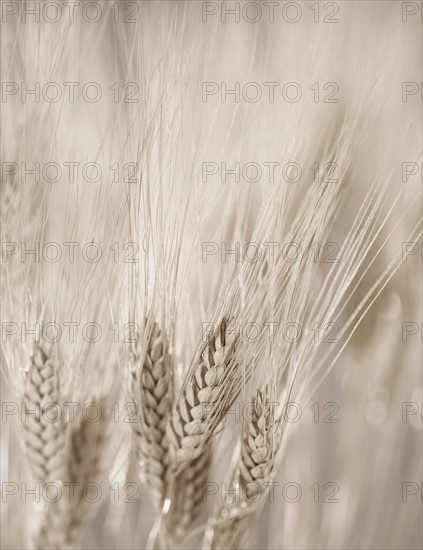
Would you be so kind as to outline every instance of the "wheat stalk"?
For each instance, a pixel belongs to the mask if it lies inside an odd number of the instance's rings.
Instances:
[[[167,476],[169,465],[169,446],[167,434],[167,427],[171,412],[173,397],[173,369],[170,356],[167,350],[167,343],[162,331],[155,322],[149,339],[141,372],[132,372],[132,398],[137,405],[139,422],[131,424],[133,431],[135,451],[145,479],[148,485],[152,490],[159,508],[163,505],[167,487]]]
[[[58,359],[52,356],[51,349],[48,353],[39,344],[35,344],[30,360],[30,366],[25,380],[23,404],[25,409],[25,419],[22,423],[23,442],[27,461],[35,478],[42,484],[56,480],[60,474],[62,463],[62,450],[65,442],[65,438],[63,422],[59,419],[53,421],[48,418],[48,406],[54,405],[58,407],[60,399],[60,389],[59,366]]]
[[[281,437],[280,422],[275,417],[274,405],[270,401],[271,392],[268,385],[257,391],[252,401],[252,410],[251,417],[243,422],[243,428],[240,457],[231,482],[231,489],[236,492],[236,497],[231,496],[218,510],[214,525],[212,542],[211,546],[213,550],[238,548],[260,506],[264,504],[263,499],[268,489],[265,485],[271,480],[276,467],[276,456]]]

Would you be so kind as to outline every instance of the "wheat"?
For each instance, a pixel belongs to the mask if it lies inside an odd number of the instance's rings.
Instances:
[[[204,496],[204,488],[208,478],[212,455],[212,449],[208,446],[199,456],[188,462],[184,462],[183,468],[174,479],[170,492],[170,506],[169,511],[165,514],[163,519],[168,538],[179,543],[184,541],[187,536],[192,530],[193,526],[201,513]]]
[[[25,379],[23,405],[25,413],[22,424],[23,443],[28,464],[32,471],[35,478],[42,484],[53,481],[59,476],[62,463],[62,451],[65,441],[64,426],[60,419],[54,416],[58,412],[53,410],[53,406],[58,407],[60,400],[60,390],[59,367],[58,359],[52,355],[52,351],[46,352],[39,344],[35,344],[30,360],[30,366]]]
[[[194,365],[194,369],[188,373],[187,380],[172,417],[170,435],[176,462],[192,461],[202,453],[209,442],[219,422],[223,417],[225,408],[229,406],[233,388],[233,380],[229,379],[232,371],[234,351],[236,338],[234,333],[228,334],[226,320],[223,319],[214,334],[210,336],[199,354]]]
[[[132,397],[137,406],[138,412],[138,422],[132,423],[135,449],[145,480],[154,493],[158,506],[162,507],[166,492],[167,484],[167,474],[169,466],[169,447],[167,435],[167,427],[171,412],[173,396],[173,368],[170,356],[167,350],[167,342],[157,324],[155,322],[149,339],[143,364],[140,372],[132,372]]]
[[[212,455],[210,443],[212,435],[224,413],[224,408],[220,407],[218,401],[222,402],[232,396],[232,392],[227,393],[224,389],[231,389],[231,381],[228,377],[233,360],[235,344],[235,335],[229,333],[226,320],[223,319],[201,350],[193,370],[188,372],[186,384],[178,401],[169,430],[171,445],[172,468],[168,471],[171,478],[168,495],[169,501],[169,509],[164,515],[163,522],[169,539],[179,542],[184,541],[201,512],[205,485],[208,478]]]
[[[234,337],[229,336],[225,318],[218,326],[215,332],[211,335],[199,354],[197,365],[192,373],[188,372],[187,384],[179,399],[168,433],[173,444],[170,455],[172,460],[168,469],[167,490],[168,508],[163,514],[164,538],[179,542],[184,541],[202,510],[203,493],[204,485],[208,478],[212,455],[208,437],[216,423],[210,422],[210,418],[217,411],[216,400],[224,396],[222,389],[227,381],[227,368],[232,359],[234,351]],[[152,378],[146,378],[151,387]],[[178,434],[183,434],[181,438],[177,438]]]
[[[71,482],[80,484],[76,493],[75,502],[72,506],[72,510],[66,539],[70,545],[77,539],[87,521],[87,505],[83,498],[83,489],[89,482],[98,482],[103,471],[103,458],[106,453],[106,445],[108,440],[106,420],[104,413],[105,407],[105,399],[99,403],[103,412],[99,422],[94,423],[90,422],[83,418],[78,428],[73,431],[71,438],[69,465],[69,474]]]
[[[232,549],[238,548],[260,506],[268,488],[267,483],[271,481],[276,465],[276,456],[280,441],[280,422],[275,418],[274,403],[269,402],[271,396],[268,385],[262,390],[258,390],[252,401],[252,410],[251,417],[244,422],[241,446],[241,454],[231,482],[231,489],[236,492],[235,497],[231,496],[218,510],[213,533],[212,548],[216,550],[225,548]]]
[[[79,547],[80,541],[90,517],[92,505],[88,500],[85,493],[90,483],[98,484],[104,470],[105,457],[110,455],[106,446],[108,439],[107,418],[105,414],[106,399],[99,399],[98,404],[102,415],[97,422],[89,421],[84,415],[78,425],[70,429],[69,443],[66,460],[66,473],[62,479],[62,497],[56,502],[49,503],[39,534],[36,547],[41,550],[48,549],[67,549]]]
[[[44,2],[4,2],[2,13],[2,83],[2,129],[10,130],[2,145],[2,252],[3,356],[8,378],[2,398],[23,401],[25,415],[17,437],[12,425],[2,430],[2,475],[6,481],[2,547],[25,548],[34,530],[38,549],[87,547],[144,548],[150,520],[155,522],[149,541],[157,548],[187,548],[207,530],[206,548],[238,548],[256,519],[283,457],[283,477],[299,480],[304,488],[318,483],[319,499],[304,498],[294,507],[281,498],[272,503],[252,545],[262,548],[419,548],[421,543],[419,494],[405,502],[391,496],[407,479],[418,492],[421,475],[421,454],[417,447],[421,396],[419,325],[421,223],[419,173],[422,158],[416,114],[419,109],[419,82],[408,82],[422,59],[414,43],[422,30],[416,2],[330,2],[289,14],[236,3],[237,11],[225,14],[225,2],[122,2],[50,7]],[[101,482],[111,455],[104,407],[106,396],[119,412],[123,385],[137,408],[138,423],[130,413],[119,427],[123,441],[109,476],[121,498],[105,498],[88,534],[83,534],[97,507],[87,502],[83,492],[89,482]],[[269,400],[276,394],[304,407],[335,364],[337,368],[321,396],[341,405],[342,423],[330,434],[331,460],[328,464],[328,430],[315,424],[325,407],[310,407],[290,441]],[[68,392],[81,403],[92,383],[89,364],[101,364],[101,422],[52,420]],[[203,505],[205,484],[228,467],[227,454],[236,446],[227,484],[233,497],[211,511]],[[21,334],[31,332],[38,321],[61,325],[63,347],[34,345],[31,356]],[[248,397],[252,388],[252,405],[238,435],[229,423],[220,439],[216,435],[237,394]],[[33,505],[32,495],[23,500],[19,490],[52,482],[63,492],[58,502]],[[141,347],[130,358],[120,329],[144,320],[149,316]],[[212,310],[218,329],[192,353],[194,330]],[[261,339],[249,347],[244,329],[250,320],[261,328]],[[325,482],[340,489],[338,505],[326,506]],[[125,471],[129,451],[148,490],[139,490],[132,467]],[[15,454],[19,442],[34,479],[29,482]],[[85,337],[94,320],[103,330],[98,344]],[[18,420],[18,403],[6,402],[7,420]],[[298,342],[291,342],[290,324],[298,326]],[[235,333],[228,332],[229,318],[242,327]],[[414,412],[401,422],[403,404]],[[248,243],[254,244],[258,257],[252,260]],[[338,361],[346,345],[352,353]],[[296,26],[288,23],[297,15],[302,19]]]

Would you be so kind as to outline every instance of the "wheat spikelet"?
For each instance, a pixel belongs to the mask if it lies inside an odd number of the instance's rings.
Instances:
[[[223,415],[224,407],[230,405],[231,392],[233,388],[232,380],[228,376],[232,360],[234,355],[235,335],[227,332],[227,324],[224,318],[214,334],[210,337],[200,353],[193,370],[188,373],[188,379],[177,404],[176,409],[172,417],[170,435],[176,462],[192,461],[202,453],[205,447],[209,443],[214,431]]]
[[[24,391],[24,399],[25,417],[22,423],[23,440],[26,458],[34,476],[41,484],[55,480],[59,474],[62,461],[61,453],[65,440],[63,425],[60,419],[50,419],[48,415],[48,405],[54,405],[58,406],[60,397],[59,366],[57,359],[49,352],[42,349],[40,345],[35,343],[30,361],[30,366],[25,380]]]
[[[165,497],[169,462],[169,448],[167,432],[167,427],[172,407],[173,393],[173,374],[171,360],[167,350],[167,343],[158,325],[155,322],[149,339],[143,364],[140,373],[133,373],[132,396],[138,408],[139,423],[132,423],[136,456],[142,468],[144,478],[154,494],[159,508],[161,508]]]
[[[211,547],[215,550],[226,548],[233,549],[238,547],[261,503],[263,505],[263,497],[267,490],[266,483],[271,480],[276,467],[275,455],[280,442],[279,422],[275,419],[274,406],[269,400],[271,395],[267,385],[263,390],[257,390],[256,394],[252,401],[252,410],[251,417],[244,422],[241,449],[241,455],[231,483],[231,488],[236,491],[236,496],[226,500],[218,512]]]
[[[49,505],[38,537],[37,546],[40,550],[77,548],[86,525],[91,515],[90,504],[84,496],[84,490],[88,483],[98,483],[104,470],[104,458],[107,454],[106,444],[108,440],[107,425],[107,419],[104,413],[106,401],[102,398],[98,403],[102,412],[98,422],[91,422],[83,417],[78,425],[73,428],[70,433],[67,460],[67,474],[62,480],[72,488],[65,490],[61,499],[57,502]]]

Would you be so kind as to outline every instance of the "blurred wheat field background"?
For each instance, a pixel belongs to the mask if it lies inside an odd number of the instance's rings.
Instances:
[[[1,543],[3,548],[164,549],[418,549],[423,547],[422,216],[422,3],[383,1],[292,2],[110,1],[84,2],[21,2],[1,0],[1,225],[2,233],[1,300],[2,306]]]

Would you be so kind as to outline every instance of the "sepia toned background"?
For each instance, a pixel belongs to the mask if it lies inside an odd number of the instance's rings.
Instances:
[[[102,490],[98,502],[83,502],[79,545],[83,548],[151,548],[158,513],[132,448],[127,366],[133,351],[131,334],[145,331],[145,315],[154,308],[154,319],[169,319],[169,343],[179,389],[207,324],[215,322],[214,307],[235,280],[239,285],[240,335],[243,361],[258,357],[251,379],[243,384],[213,444],[213,458],[207,481],[201,488],[201,509],[188,538],[174,548],[209,548],[210,519],[225,499],[246,409],[258,384],[289,360],[294,368],[304,340],[316,351],[293,396],[284,394],[285,377],[275,382],[274,395],[286,420],[281,455],[271,492],[263,492],[243,545],[246,549],[419,549],[423,543],[421,518],[423,501],[422,284],[422,2],[378,1],[264,2],[138,1],[22,2],[1,0],[1,47],[2,381],[1,466],[2,488],[2,548],[34,548],[42,518],[50,504],[33,474],[21,431],[27,377],[34,352],[34,341],[58,345],[65,401],[77,402],[78,419],[85,404],[101,398],[104,469],[94,480]],[[292,254],[288,246],[310,189],[323,184],[336,186],[336,205],[323,240],[317,237],[312,246],[298,239]],[[265,288],[266,273],[284,266],[290,277],[306,261],[314,275],[304,283],[305,316],[267,317],[280,292],[277,284]],[[326,297],[348,282],[345,298],[316,326],[308,315],[325,281],[335,280]],[[349,233],[362,212],[365,237],[356,251]],[[332,279],[331,271],[351,258],[351,281]],[[261,250],[263,263],[249,262],[244,247],[250,242]],[[300,277],[291,300],[302,301]],[[283,325],[274,338],[265,322]],[[260,343],[250,332],[249,323],[257,323]],[[377,217],[364,209],[379,200]],[[275,261],[264,242],[277,243]],[[280,187],[287,198],[274,200]]]

